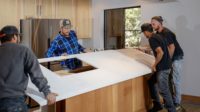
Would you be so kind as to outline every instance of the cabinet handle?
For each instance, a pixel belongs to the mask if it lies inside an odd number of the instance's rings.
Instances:
[[[40,17],[42,14],[42,6],[41,5],[39,6],[40,12]]]
[[[42,12],[41,8],[42,10],[42,6],[41,5],[37,5],[37,16],[40,17],[41,17]]]
[[[39,17],[39,5],[37,5],[37,17]]]

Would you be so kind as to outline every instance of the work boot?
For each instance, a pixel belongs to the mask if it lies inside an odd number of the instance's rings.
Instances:
[[[157,112],[163,109],[163,107],[161,103],[159,102],[153,101],[153,108],[152,108],[147,112]]]
[[[183,107],[183,106],[179,104],[175,104],[176,111],[179,112],[186,112],[186,111]]]

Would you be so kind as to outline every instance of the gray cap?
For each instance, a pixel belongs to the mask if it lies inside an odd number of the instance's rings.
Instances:
[[[62,19],[64,20],[60,20],[60,28],[64,27],[71,28],[72,27],[71,22],[69,19]]]

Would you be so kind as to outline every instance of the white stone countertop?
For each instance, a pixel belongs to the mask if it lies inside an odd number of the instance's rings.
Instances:
[[[95,52],[86,53],[67,56],[55,57],[51,58],[39,59],[40,63],[44,62],[57,61],[72,58],[77,58],[95,67],[96,69],[89,71],[63,76],[62,77],[55,73],[49,70],[41,65],[41,68],[44,75],[47,79],[51,88],[51,91],[56,93],[58,94],[57,98],[57,102],[58,101],[65,99],[85,93],[98,89],[118,83],[131,79],[144,75],[151,73],[150,65],[152,64],[154,60],[153,56],[145,54],[137,50],[133,49],[123,49],[121,50],[110,50]],[[33,99],[42,106],[46,105],[48,103],[45,99],[43,94],[39,92],[37,88],[33,85],[31,81],[29,80],[28,88],[27,89],[26,94]]]

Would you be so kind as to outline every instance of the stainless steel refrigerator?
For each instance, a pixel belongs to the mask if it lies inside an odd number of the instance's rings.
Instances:
[[[24,19],[20,20],[20,32],[22,33],[21,42],[23,44],[33,50],[33,51],[38,58],[44,58],[45,56],[45,54],[48,49],[50,43],[55,37],[58,33],[60,28],[59,27],[59,23],[60,19]]]

